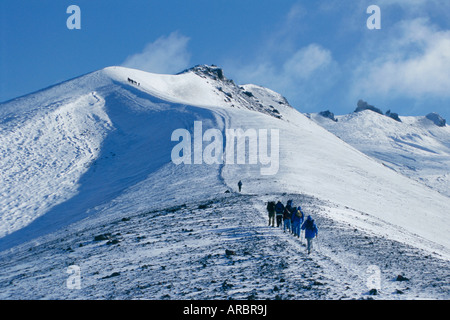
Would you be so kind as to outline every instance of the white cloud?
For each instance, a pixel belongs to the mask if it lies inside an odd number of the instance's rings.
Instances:
[[[147,44],[142,52],[134,54],[128,57],[122,65],[126,67],[132,68],[155,73],[165,73],[170,74],[179,72],[189,67],[190,58],[190,54],[187,49],[189,38],[178,33],[179,32],[174,32],[166,37],[159,37],[156,41]]]
[[[335,85],[341,68],[334,59],[331,51],[323,45],[315,41],[306,33],[311,31],[307,17],[310,13],[303,2],[298,1],[291,6],[281,21],[273,27],[271,32],[265,35],[264,41],[260,42],[257,53],[254,57],[244,56],[241,61],[234,59],[229,59],[224,65],[227,74],[240,83],[251,83],[267,87],[284,95],[296,107],[306,108],[310,110],[320,102],[321,97]]]
[[[332,54],[328,49],[324,48],[317,44],[311,44],[298,50],[286,57],[281,64],[277,63],[276,59],[269,55],[264,56],[264,58],[255,60],[253,63],[249,63],[244,66],[240,65],[235,65],[229,66],[233,73],[238,75],[238,78],[245,82],[250,82],[258,84],[268,85],[272,84],[275,87],[295,87],[297,90],[299,82],[306,82],[317,76],[321,72],[328,72],[326,69],[332,65],[333,61]]]
[[[450,97],[450,31],[443,31],[430,24],[427,19],[417,19],[399,22],[396,27],[397,31],[390,36],[383,45],[383,53],[373,60],[363,62],[355,73],[355,91],[359,92],[365,96],[374,96],[379,95],[397,97],[402,96],[412,98],[435,97],[446,98]]]
[[[425,7],[429,7],[430,5],[443,6],[448,5],[448,0],[378,0],[377,4],[382,7],[387,7],[395,5],[400,7],[406,10],[414,11],[415,12],[420,9],[421,10]]]
[[[239,79],[239,83],[251,83],[264,86],[276,91],[286,96],[292,102],[295,107],[300,107],[304,110],[308,110],[316,105],[324,93],[335,84],[340,71],[338,65],[332,56],[331,51],[316,43],[312,43],[291,53],[278,62],[276,53],[272,54],[268,53],[250,63],[245,64],[239,64],[232,62],[226,67],[227,73],[229,72],[235,78]]]
[[[311,77],[315,73],[331,64],[332,60],[332,55],[330,51],[316,44],[310,44],[310,45],[299,50],[292,55],[285,63],[283,67],[283,73],[287,76],[291,78],[307,79]]]

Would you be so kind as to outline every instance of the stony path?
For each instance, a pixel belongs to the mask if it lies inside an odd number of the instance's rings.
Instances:
[[[3,253],[0,262],[0,298],[51,299],[262,299],[411,299],[422,298],[449,299],[449,264],[403,244],[368,235],[347,225],[340,224],[320,213],[326,205],[315,199],[293,194],[294,202],[301,203],[305,211],[313,214],[320,228],[320,237],[312,254],[308,255],[301,240],[277,228],[269,227],[264,209],[264,201],[260,196],[231,195],[208,200],[203,203],[187,204],[158,211],[142,212],[126,217],[118,215],[103,223],[83,221],[37,245],[22,247],[11,253]],[[69,276],[67,269],[71,264],[81,267],[81,290],[68,290],[66,283]],[[367,281],[378,276],[380,286],[375,295],[370,295]],[[395,281],[399,274],[404,275],[406,281]]]

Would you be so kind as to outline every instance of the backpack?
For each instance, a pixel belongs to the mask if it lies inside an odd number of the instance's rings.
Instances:
[[[284,210],[284,207],[282,203],[280,202],[278,202],[275,206],[276,213],[279,215],[283,214]]]

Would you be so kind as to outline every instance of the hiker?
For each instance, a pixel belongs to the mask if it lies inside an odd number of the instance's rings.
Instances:
[[[297,212],[297,207],[293,206],[292,205],[290,211],[291,221],[290,226],[291,230],[290,230],[293,235],[294,233],[294,222],[295,216]]]
[[[137,83],[138,82],[128,77],[128,82],[132,83],[133,84],[139,85],[141,84]]]
[[[239,192],[241,192],[242,183],[240,179],[238,183]]]
[[[293,232],[294,236],[300,237],[301,225],[302,224],[304,219],[304,215],[300,206],[298,206],[295,210],[293,216]]]
[[[286,206],[288,209],[289,211],[291,209],[293,200],[288,200]]]
[[[292,229],[293,224],[292,223],[292,216],[294,212],[295,206],[294,208],[292,204],[293,200],[288,200],[285,208],[288,212],[287,214],[290,218],[290,222],[285,222],[285,226],[287,223],[288,227],[288,230],[292,233],[293,230]]]
[[[275,206],[276,217],[277,227],[281,227],[280,226],[282,223],[283,216],[284,210],[285,209],[283,204],[282,204],[279,200]]]
[[[274,227],[275,221],[275,206],[276,206],[274,201],[269,201],[267,205],[267,209],[269,217],[269,226],[270,226]]]
[[[291,211],[292,209],[291,202],[288,201],[288,202],[285,208],[284,207],[283,217],[284,225],[283,232],[286,232],[286,229],[288,229],[288,231],[291,231],[291,217],[292,213]]]
[[[305,237],[307,240],[307,246],[308,254],[310,254],[312,249],[312,244],[313,238],[317,236],[318,234],[318,229],[314,221],[311,216],[308,216],[306,220],[303,224],[301,228],[303,230],[305,230]]]

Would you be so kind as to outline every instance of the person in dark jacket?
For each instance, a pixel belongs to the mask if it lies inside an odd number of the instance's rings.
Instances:
[[[274,201],[269,201],[267,205],[267,209],[269,217],[269,226],[270,226],[274,227],[275,221],[275,207],[276,205]]]
[[[294,233],[294,217],[297,211],[297,207],[293,206],[291,206],[290,211],[291,222],[290,225],[290,231],[293,235]]]
[[[280,226],[282,223],[283,216],[284,210],[285,209],[283,204],[279,201],[278,201],[275,207],[276,217],[277,227],[281,227]]]
[[[238,184],[239,192],[241,192],[242,184],[241,180],[239,180]]]
[[[285,210],[283,218],[284,224],[284,231],[287,227],[288,231],[292,231],[292,221],[293,205],[292,207],[293,200],[288,200],[286,206],[285,205]],[[286,221],[286,220],[288,217],[290,221]]]
[[[283,220],[284,224],[283,231],[286,232],[286,228],[290,233],[291,229],[291,223],[292,207],[288,204],[285,208],[283,214]]]
[[[314,238],[317,237],[318,233],[318,229],[314,221],[311,216],[308,216],[306,220],[303,224],[301,228],[303,230],[305,230],[305,237],[307,241],[307,248],[308,254],[310,254],[312,249],[313,244],[312,243]]]

